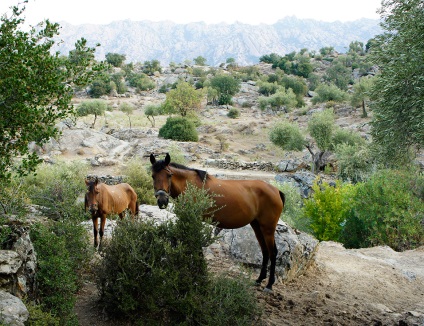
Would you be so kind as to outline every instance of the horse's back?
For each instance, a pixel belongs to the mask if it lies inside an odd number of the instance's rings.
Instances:
[[[133,188],[127,183],[122,183],[114,185],[104,185],[106,190],[108,194],[109,210],[114,213],[120,213],[126,209],[131,205],[135,205],[137,201],[137,196]]]
[[[283,202],[278,189],[268,183],[261,180],[225,180],[214,178],[207,183],[206,188],[209,188],[211,193],[215,194],[214,198],[218,209],[215,213],[216,220],[218,220],[223,228],[236,228],[250,223],[254,220],[263,221],[267,224],[276,225],[283,209]]]

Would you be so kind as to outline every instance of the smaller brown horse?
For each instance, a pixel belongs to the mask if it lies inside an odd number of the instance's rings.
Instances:
[[[253,228],[262,252],[263,259],[260,275],[256,281],[258,285],[266,278],[268,262],[271,261],[269,281],[264,290],[271,291],[275,278],[276,257],[278,252],[274,238],[276,227],[283,209],[285,201],[285,195],[275,187],[261,180],[224,180],[215,178],[204,171],[189,168],[179,164],[172,163],[169,154],[162,160],[157,161],[152,153],[149,158],[152,165],[152,175],[155,194],[159,208],[166,208],[170,197],[175,198],[185,191],[188,181],[200,188],[204,187],[214,198],[217,209],[212,216],[218,227],[228,229],[240,228],[248,224]]]
[[[104,233],[106,218],[109,214],[118,214],[122,221],[126,209],[130,209],[133,220],[138,215],[139,211],[139,206],[137,200],[137,195],[134,190],[129,184],[125,183],[110,186],[102,183],[96,178],[94,181],[85,180],[87,188],[87,192],[85,196],[85,211],[88,207],[92,215],[94,239],[94,247],[98,246],[97,234],[99,233],[100,237],[100,244]],[[100,229],[98,233],[98,217],[101,221]]]

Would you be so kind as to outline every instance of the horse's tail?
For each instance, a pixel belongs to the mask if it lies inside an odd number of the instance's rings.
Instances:
[[[283,205],[284,208],[285,205],[285,196],[283,192],[279,191],[280,197],[282,201]]]
[[[84,206],[85,211],[85,213],[88,205],[87,195],[85,195],[85,200],[84,204],[85,208]]]
[[[137,200],[136,203],[135,216],[138,217],[139,213],[139,203]]]

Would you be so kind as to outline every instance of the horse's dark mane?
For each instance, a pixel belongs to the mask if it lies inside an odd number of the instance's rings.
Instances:
[[[174,168],[183,170],[192,171],[196,172],[200,179],[201,179],[203,183],[209,176],[207,172],[203,170],[196,169],[190,168],[181,164],[173,162],[172,161],[169,165]],[[155,162],[152,166],[152,171],[156,172],[156,173],[160,171],[166,167],[167,165],[164,160],[160,160]]]

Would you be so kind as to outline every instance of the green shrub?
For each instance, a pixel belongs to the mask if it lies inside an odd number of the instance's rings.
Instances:
[[[137,73],[131,72],[128,78],[128,81],[131,87],[135,87],[138,91],[145,91],[150,90],[155,88],[156,86],[155,82],[150,79],[145,73]]]
[[[57,317],[53,316],[48,310],[47,312],[43,311],[42,306],[33,304],[31,303],[26,303],[26,307],[27,307],[29,313],[29,317],[25,325],[30,326],[58,326],[60,325],[60,321],[59,317]]]
[[[37,167],[37,174],[29,176],[24,179],[24,186],[27,190],[28,195],[33,204],[39,205],[43,213],[47,216],[56,220],[63,219],[74,219],[81,221],[86,218],[82,209],[83,204],[77,200],[85,191],[85,184],[84,182],[88,169],[86,164],[78,162],[62,162],[60,161],[53,165],[42,164]]]
[[[26,206],[29,202],[29,200],[25,190],[22,184],[22,178],[13,178],[8,182],[4,181],[0,186],[0,214],[15,215],[19,218],[25,216],[27,213],[27,206]]]
[[[240,111],[236,108],[231,108],[228,113],[227,116],[234,119],[238,118],[240,115]]]
[[[355,195],[355,187],[350,184],[341,184],[339,181],[334,187],[329,185],[328,183],[322,183],[320,186],[316,180],[313,186],[313,195],[311,198],[304,201],[304,216],[309,219],[310,226],[313,232],[313,234],[318,240],[325,241],[331,240],[334,241],[340,241],[343,227],[351,210],[352,203],[352,199]]]
[[[37,223],[31,226],[30,235],[37,253],[37,294],[40,301],[45,312],[49,312],[54,316],[60,318],[60,325],[78,325],[76,316],[73,310],[76,298],[76,294],[81,282],[82,270],[87,267],[92,252],[89,245],[88,233],[82,225],[73,223],[69,221],[57,222],[51,221],[46,224]]]
[[[137,223],[125,220],[115,228],[111,241],[104,249],[104,257],[97,269],[97,282],[106,310],[116,316],[123,317],[146,325],[153,324],[192,325],[229,324],[225,321],[236,322],[252,321],[257,312],[256,303],[252,296],[241,283],[210,280],[202,248],[212,243],[211,227],[203,222],[200,217],[214,204],[211,198],[205,191],[189,185],[187,191],[176,200],[174,208],[177,217],[174,221],[169,220],[158,225],[154,221],[145,219]]]
[[[387,245],[395,250],[400,251],[415,248],[424,244],[424,229],[423,222],[424,202],[417,195],[415,191],[420,183],[422,183],[423,176],[412,171],[382,170],[376,173],[366,182],[358,185],[357,193],[355,198],[354,213],[356,214],[351,217],[351,225],[356,221],[360,224],[358,238],[354,243],[358,243],[360,247],[365,247],[379,245]]]
[[[196,314],[196,324],[203,325],[251,325],[260,324],[260,317],[262,313],[262,309],[257,305],[257,300],[250,285],[251,281],[245,276],[239,275],[237,279],[232,279],[222,276],[213,277],[210,285],[210,289],[201,300],[205,303],[200,311]]]
[[[166,139],[170,139],[180,141],[189,141],[198,142],[198,134],[193,123],[189,120],[185,118],[181,117],[168,117],[165,124],[160,128],[159,133],[159,137],[162,137]]]
[[[341,128],[336,128],[333,133],[332,138],[332,149],[334,149],[337,145],[342,144],[347,144],[352,146],[359,145],[364,145],[365,141],[358,132]]]
[[[344,181],[350,181],[354,183],[365,181],[371,173],[374,167],[371,162],[369,149],[364,145],[359,145],[357,144],[351,145],[347,143],[342,143],[337,146],[335,152],[337,160],[337,174],[340,179]]]
[[[304,232],[311,232],[309,224],[309,219],[304,218],[303,211],[303,200],[299,188],[298,188],[290,183],[280,183],[274,182],[273,185],[277,187],[281,191],[285,194],[285,204],[281,219],[287,223],[292,227],[300,230]]]
[[[151,177],[149,170],[150,165],[148,165],[137,158],[132,158],[131,160],[127,161],[125,165],[122,170],[122,172],[126,177],[125,181],[131,185],[137,194],[139,204],[156,205],[156,200],[154,196],[154,190]]]
[[[333,101],[339,103],[344,101],[347,100],[348,96],[346,92],[340,89],[336,86],[332,84],[331,85],[321,84],[315,89],[316,94],[311,100],[313,104],[329,102],[327,101]]]
[[[293,150],[300,151],[304,149],[305,143],[305,139],[300,130],[298,126],[287,121],[281,121],[272,126],[269,133],[269,137],[271,142],[277,146],[281,147],[285,150]]]

